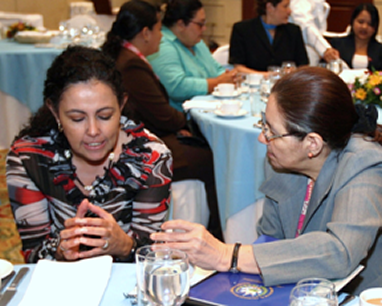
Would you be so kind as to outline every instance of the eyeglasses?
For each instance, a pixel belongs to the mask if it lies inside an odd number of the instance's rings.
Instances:
[[[202,27],[206,26],[206,20],[202,22],[198,22],[196,21],[190,20],[190,22],[196,24],[197,25],[201,28],[204,28]]]
[[[265,114],[264,112],[261,112],[261,118],[258,122],[259,127],[262,129],[262,132],[267,142],[270,142],[276,139],[285,137],[289,136],[306,135],[306,133],[304,132],[294,132],[277,135],[271,135],[272,133],[267,126],[267,124]]]

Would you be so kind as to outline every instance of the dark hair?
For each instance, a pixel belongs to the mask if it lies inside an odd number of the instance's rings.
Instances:
[[[169,0],[167,3],[166,10],[163,21],[163,24],[168,27],[172,27],[178,20],[182,20],[186,26],[194,18],[196,14],[203,6],[200,0]]]
[[[99,50],[81,46],[69,46],[64,52],[57,56],[48,70],[46,79],[44,85],[44,104],[30,120],[28,125],[20,132],[16,139],[26,135],[36,137],[46,135],[53,129],[57,129],[57,124],[53,115],[47,105],[50,104],[58,114],[59,105],[63,94],[70,85],[95,80],[100,81],[110,86],[117,98],[120,106],[122,105],[124,96],[121,77],[120,73],[116,70],[114,60],[104,54]]]
[[[361,12],[365,10],[366,11],[370,14],[371,18],[371,25],[374,29],[375,31],[371,39],[374,40],[378,31],[379,23],[379,14],[377,8],[371,3],[362,3],[364,4],[359,4],[354,10],[352,14],[350,23],[351,27],[351,33],[354,33],[353,29],[353,25],[354,21]]]
[[[101,48],[106,53],[116,60],[122,48],[122,41],[124,40],[128,41],[134,38],[143,28],[147,27],[151,30],[158,21],[158,14],[160,10],[159,6],[140,0],[131,0],[122,5],[116,19],[107,35],[107,39]]]
[[[271,3],[275,8],[282,0],[257,0],[255,3],[255,8],[258,15],[259,16],[267,15],[266,14],[266,7],[267,3]]]
[[[297,133],[302,140],[309,132],[318,133],[324,139],[331,149],[341,149],[345,147],[359,118],[354,105],[349,88],[339,77],[330,71],[324,68],[314,67],[302,67],[280,79],[272,88],[272,92],[275,96],[279,110],[283,113],[285,120],[288,133]],[[376,130],[376,118],[374,118],[374,127],[372,131],[361,131],[357,130],[357,132],[376,137],[381,135]]]

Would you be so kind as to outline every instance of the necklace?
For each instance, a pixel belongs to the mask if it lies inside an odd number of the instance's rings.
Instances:
[[[78,182],[83,188],[85,191],[90,192],[94,189],[94,186],[92,185],[85,185],[76,174],[75,178]],[[108,166],[108,170],[110,168],[115,155],[114,152],[115,151],[111,151],[108,157],[109,162]],[[65,150],[64,154],[67,159],[70,159],[72,155],[70,150]]]

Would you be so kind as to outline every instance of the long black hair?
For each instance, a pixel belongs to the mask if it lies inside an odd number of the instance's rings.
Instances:
[[[47,72],[47,76],[44,85],[44,105],[31,117],[28,125],[20,131],[16,139],[27,135],[34,137],[47,135],[53,129],[57,130],[57,124],[54,116],[48,107],[48,104],[52,106],[55,112],[58,113],[59,105],[63,94],[70,85],[93,80],[98,80],[110,86],[117,98],[120,106],[123,104],[124,95],[120,73],[116,70],[114,60],[104,54],[99,50],[81,46],[70,46],[55,59]]]
[[[376,35],[378,31],[379,25],[379,14],[377,8],[371,3],[362,3],[357,6],[354,10],[352,14],[350,22],[351,28],[351,32],[354,33],[353,30],[353,25],[354,21],[361,12],[365,10],[366,11],[370,14],[371,20],[371,25],[374,29],[375,31],[371,38],[372,40],[376,40]]]
[[[115,21],[112,26],[111,30],[108,32],[106,41],[101,48],[107,54],[116,60],[122,48],[122,41],[124,40],[128,41],[134,38],[143,28],[148,27],[151,31],[154,25],[158,22],[158,14],[160,11],[160,7],[141,0],[132,0],[122,5]]]

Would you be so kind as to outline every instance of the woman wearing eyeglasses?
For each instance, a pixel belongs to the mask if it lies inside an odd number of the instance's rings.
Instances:
[[[142,0],[131,0],[123,4],[102,48],[104,52],[115,59],[117,68],[121,73],[124,88],[128,95],[128,100],[122,112],[126,116],[138,122],[143,122],[146,128],[162,139],[171,151],[173,156],[173,182],[191,179],[197,179],[203,182],[205,186],[210,214],[208,228],[216,237],[222,238],[218,208],[214,174],[212,153],[209,147],[192,145],[186,142],[194,140],[186,126],[186,115],[170,106],[168,94],[153,70],[146,57],[158,51],[161,35],[161,24],[159,7]]]
[[[381,127],[376,125],[377,113],[374,107],[354,106],[349,90],[341,79],[326,69],[314,67],[304,67],[283,77],[273,87],[261,124],[263,128],[258,140],[267,146],[266,178],[260,189],[266,196],[263,213],[257,227],[259,236],[263,234],[279,239],[279,241],[253,245],[223,244],[208,234],[202,226],[184,222],[170,221],[163,224],[162,229],[180,229],[186,232],[161,233],[151,234],[153,240],[167,242],[166,247],[172,247],[186,251],[192,262],[204,268],[221,271],[238,270],[261,275],[266,286],[297,282],[304,277],[319,277],[333,279],[345,277],[362,262],[366,267],[346,288],[347,292],[359,293],[366,288],[382,286],[382,268],[380,261],[382,254],[382,149]]]
[[[204,95],[211,92],[220,83],[233,83],[236,71],[227,71],[213,59],[208,48],[202,39],[202,35],[206,28],[206,16],[202,3],[198,0],[172,0],[167,3],[165,15],[163,21],[162,32],[163,36],[161,42],[159,52],[148,57],[152,66],[168,93],[171,105],[180,111],[183,111],[181,106],[184,101],[198,95]]]

